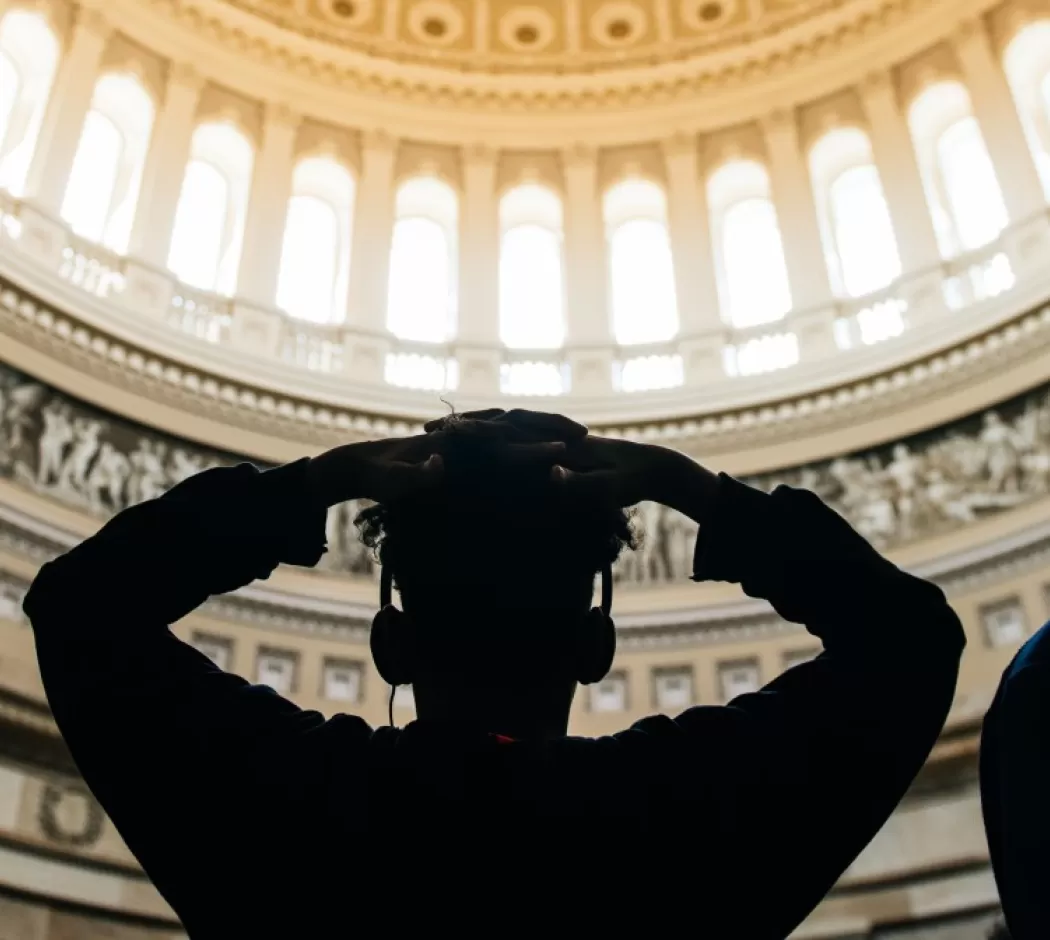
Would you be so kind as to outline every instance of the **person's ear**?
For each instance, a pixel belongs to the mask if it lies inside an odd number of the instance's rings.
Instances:
[[[611,617],[601,607],[594,607],[578,622],[575,639],[576,651],[575,661],[576,681],[585,685],[596,683],[605,677],[611,669],[615,655],[616,645],[615,625]]]
[[[370,634],[370,649],[378,672],[385,682],[392,686],[412,685],[415,677],[415,650],[414,633],[409,617],[402,611],[388,603],[374,617]]]

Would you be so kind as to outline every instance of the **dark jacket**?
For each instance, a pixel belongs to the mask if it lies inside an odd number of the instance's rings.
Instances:
[[[1013,940],[1046,940],[1050,935],[1050,622],[1024,644],[1004,674],[983,728],[980,764],[982,805],[993,866],[1006,920]]]
[[[113,518],[98,534],[42,568],[26,599],[49,703],[83,777],[193,938],[348,937],[354,932],[417,926],[503,934],[532,923],[621,929],[638,917],[650,931],[678,926],[712,940],[780,940],[805,918],[889,817],[935,743],[952,701],[964,639],[960,624],[938,588],[896,569],[812,493],[781,487],[769,496],[725,476],[695,552],[695,579],[737,582],[824,641],[823,654],[727,705],[691,707],[676,718],[653,716],[610,738],[503,743],[496,736],[418,721],[401,730],[370,727],[360,718],[341,714],[329,720],[221,670],[167,629],[209,597],[267,577],[279,563],[313,565],[324,551],[324,510],[311,501],[300,462],[261,474],[249,465],[207,471]]]

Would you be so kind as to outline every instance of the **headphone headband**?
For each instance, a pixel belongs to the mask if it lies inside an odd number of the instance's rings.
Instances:
[[[601,595],[600,608],[606,617],[611,617],[611,613],[613,594],[613,578],[611,565],[607,563],[602,567],[601,574]]]
[[[600,609],[607,617],[611,616],[613,593],[613,578],[611,565],[605,564],[601,570],[601,592]],[[380,573],[380,610],[392,605],[393,585],[392,571],[386,566],[382,566]]]
[[[380,579],[380,610],[392,605],[392,573],[387,566],[381,566]]]

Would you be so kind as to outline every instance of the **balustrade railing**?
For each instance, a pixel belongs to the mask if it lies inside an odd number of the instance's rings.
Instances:
[[[343,370],[344,343],[342,333],[336,328],[320,325],[296,323],[289,320],[284,323],[280,343],[279,355],[283,361],[297,367],[324,373],[337,373]]]
[[[73,234],[62,222],[47,219],[36,209],[0,189],[0,243],[21,248],[24,256],[51,266],[57,277],[97,299],[119,298],[130,280],[144,272],[155,282],[153,292],[129,292],[127,303],[136,303],[141,295],[166,297],[158,317],[179,332],[216,346],[238,346],[250,332],[253,352],[269,355],[291,368],[338,376],[359,362],[379,362],[378,371],[369,380],[413,390],[446,391],[459,388],[461,363],[451,348],[366,335],[350,326],[309,324],[277,310],[252,308],[252,330],[237,330],[241,308],[233,299],[183,284],[166,271],[158,271]],[[902,335],[915,324],[935,319],[934,305],[950,314],[1000,296],[1016,287],[1019,270],[1034,278],[1042,267],[1050,285],[1050,256],[1041,267],[1034,258],[1017,259],[1008,229],[993,244],[946,261],[936,270],[910,274],[865,297],[838,300],[826,318],[827,342],[812,340],[825,326],[818,311],[792,311],[782,318],[746,328],[724,327],[724,334],[707,339],[716,357],[721,346],[722,374],[727,380],[788,369],[814,357],[868,347]],[[607,374],[603,385],[610,393],[633,394],[718,381],[719,374],[691,375],[689,348],[698,338],[685,336],[657,347],[617,348],[612,346],[591,360],[581,394],[591,393],[596,361]],[[491,386],[508,395],[558,396],[572,392],[574,378],[570,364],[579,350],[485,350],[494,373]],[[1050,219],[1034,219],[1039,252],[1050,243]],[[51,238],[25,238],[27,224],[48,224]],[[1023,228],[1030,255],[1034,220],[1025,220]],[[366,356],[354,356],[367,343],[372,344]],[[939,291],[927,310],[924,298]],[[927,293],[914,292],[920,281]]]
[[[62,250],[58,273],[59,278],[99,298],[107,298],[121,293],[125,287],[124,260],[122,256],[93,242],[70,233],[67,244]]]
[[[21,202],[9,194],[6,190],[0,189],[0,240],[16,241],[20,238],[22,226],[20,216]]]
[[[208,292],[198,290],[178,283],[172,294],[165,319],[168,324],[180,331],[203,341],[216,344],[226,344],[230,341],[233,316],[233,300]]]

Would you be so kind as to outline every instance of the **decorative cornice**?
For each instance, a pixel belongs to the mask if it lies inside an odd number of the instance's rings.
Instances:
[[[771,96],[787,105],[801,103],[798,76],[805,72],[807,95],[823,96],[860,78],[853,74],[859,61],[890,66],[940,41],[962,16],[981,14],[1001,0],[870,0],[827,4],[822,13],[763,36],[750,21],[732,40],[699,38],[697,43],[665,43],[658,52],[647,48],[634,60],[629,49],[608,50],[596,58],[584,49],[566,50],[562,60],[544,56],[518,58],[524,67],[513,71],[477,50],[443,66],[434,63],[452,52],[421,47],[418,57],[378,35],[357,49],[279,27],[224,4],[202,0],[114,0],[124,31],[166,56],[213,58],[212,50],[263,67],[272,74],[267,84],[301,88],[304,111],[332,121],[336,110],[357,114],[362,126],[382,126],[418,139],[416,120],[429,121],[422,109],[446,109],[455,116],[441,127],[430,126],[437,138],[447,141],[472,123],[468,115],[500,115],[501,131],[491,128],[492,137],[511,132],[524,143],[537,138],[537,121],[571,115],[576,121],[626,109],[636,116],[639,106],[662,109],[663,135],[688,112],[691,131],[711,126],[710,111],[721,109],[738,117]],[[595,124],[594,131],[625,142],[650,122],[621,122],[617,126]],[[541,133],[564,138],[566,128],[554,120]],[[373,107],[379,101],[405,107],[403,113]],[[322,86],[318,95],[307,93],[303,82]],[[337,109],[335,97],[354,98],[358,108],[345,99]],[[242,92],[258,95],[250,80]],[[740,108],[740,95],[748,96],[749,105]],[[529,117],[529,129],[517,119]],[[865,56],[856,52],[865,43]]]
[[[422,416],[370,413],[299,395],[285,394],[161,354],[42,303],[0,275],[0,331],[62,363],[119,388],[195,415],[288,441],[322,446],[380,435],[395,435],[419,432]],[[727,408],[720,413],[694,414],[629,423],[589,422],[607,435],[667,442],[679,449],[708,457],[738,450],[798,440],[800,436],[818,434],[893,415],[925,398],[949,395],[991,375],[1003,375],[1050,353],[1050,304],[1034,310],[1010,317],[955,347],[920,357],[882,373],[830,385],[809,393],[773,396],[779,384],[770,384],[771,398],[761,404]]]

